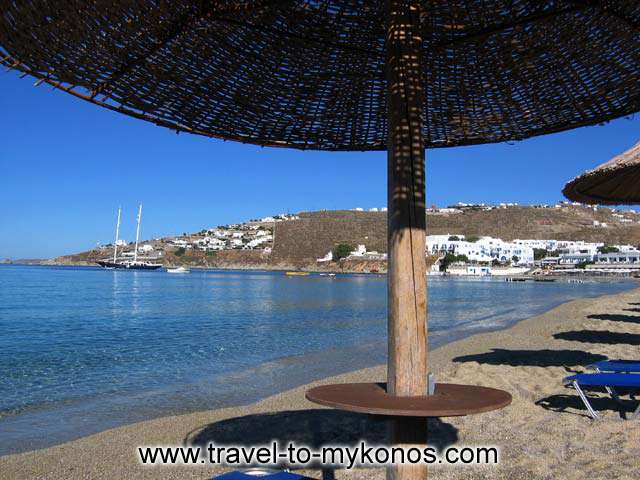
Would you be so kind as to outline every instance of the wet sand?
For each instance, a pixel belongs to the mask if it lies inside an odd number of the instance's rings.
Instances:
[[[430,478],[508,479],[585,478],[640,478],[640,430],[638,421],[623,422],[616,403],[595,392],[593,404],[605,415],[598,423],[590,419],[575,392],[562,386],[562,378],[592,362],[607,358],[640,359],[640,288],[619,294],[568,302],[542,315],[525,320],[507,330],[477,335],[442,347],[430,353],[431,369],[440,381],[483,385],[507,390],[514,396],[512,405],[502,410],[479,415],[430,421],[430,443],[438,447],[450,445],[495,445],[501,448],[500,465],[480,467],[434,466],[430,468]],[[375,367],[327,379],[273,396],[255,404],[157,419],[114,429],[50,448],[0,458],[0,479],[205,479],[229,469],[212,466],[143,467],[138,463],[136,446],[141,445],[181,445],[187,443],[265,444],[274,439],[311,445],[356,443],[360,439],[379,444],[386,442],[386,425],[381,418],[324,409],[305,400],[303,392],[311,386],[326,383],[361,381],[384,381],[385,367]],[[385,469],[336,470],[337,479],[384,478]],[[319,470],[302,471],[318,479],[322,476]]]

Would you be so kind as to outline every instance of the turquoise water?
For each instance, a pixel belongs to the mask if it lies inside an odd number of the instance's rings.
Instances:
[[[263,397],[319,378],[384,362],[386,353],[386,277],[360,275],[291,277],[272,272],[195,271],[187,275],[173,275],[162,272],[109,271],[91,268],[0,266],[0,454],[42,447],[126,423],[166,415],[254,401]],[[430,280],[429,294],[431,347],[478,332],[503,328],[571,299],[619,292],[636,285],[628,280],[578,284],[564,283],[511,283],[493,280],[435,279]]]

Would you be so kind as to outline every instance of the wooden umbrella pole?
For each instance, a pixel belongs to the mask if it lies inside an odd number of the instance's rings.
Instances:
[[[388,124],[389,131],[388,144],[388,367],[387,392],[397,396],[422,396],[427,394],[427,309],[425,235],[425,166],[422,121],[423,93],[421,63],[422,41],[419,28],[420,22],[419,2],[414,0],[387,0],[388,18],[386,45],[387,52]],[[396,418],[393,423],[392,441],[399,445],[425,444],[427,439],[426,418]],[[409,480],[426,478],[426,466],[404,466],[389,469],[390,478]]]

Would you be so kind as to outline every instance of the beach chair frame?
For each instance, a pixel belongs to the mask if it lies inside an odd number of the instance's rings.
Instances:
[[[588,397],[577,380],[573,380],[569,383],[576,391],[583,402],[590,416],[595,420],[601,419],[601,415],[596,412],[589,401]],[[613,387],[603,385],[606,391],[618,404],[622,404],[620,397]],[[640,403],[638,403],[637,407],[630,415],[626,415],[624,411],[621,412],[625,420],[632,420],[637,418],[640,414]]]

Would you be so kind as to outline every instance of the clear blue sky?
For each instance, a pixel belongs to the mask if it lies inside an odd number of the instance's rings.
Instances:
[[[0,258],[42,258],[80,251],[112,241],[117,207],[123,206],[122,238],[132,240],[135,234],[135,215],[138,201],[144,202],[142,237],[149,238],[199,230],[206,227],[284,212],[324,209],[384,207],[386,200],[386,158],[383,152],[355,153],[309,152],[275,148],[262,148],[174,132],[94,106],[44,85],[34,88],[34,79],[0,72]],[[640,115],[633,119],[621,119],[602,126],[585,128],[514,143],[432,150],[427,152],[428,203],[441,206],[457,202],[487,202],[551,203],[561,199],[560,190],[567,180],[625,150],[640,139]]]

